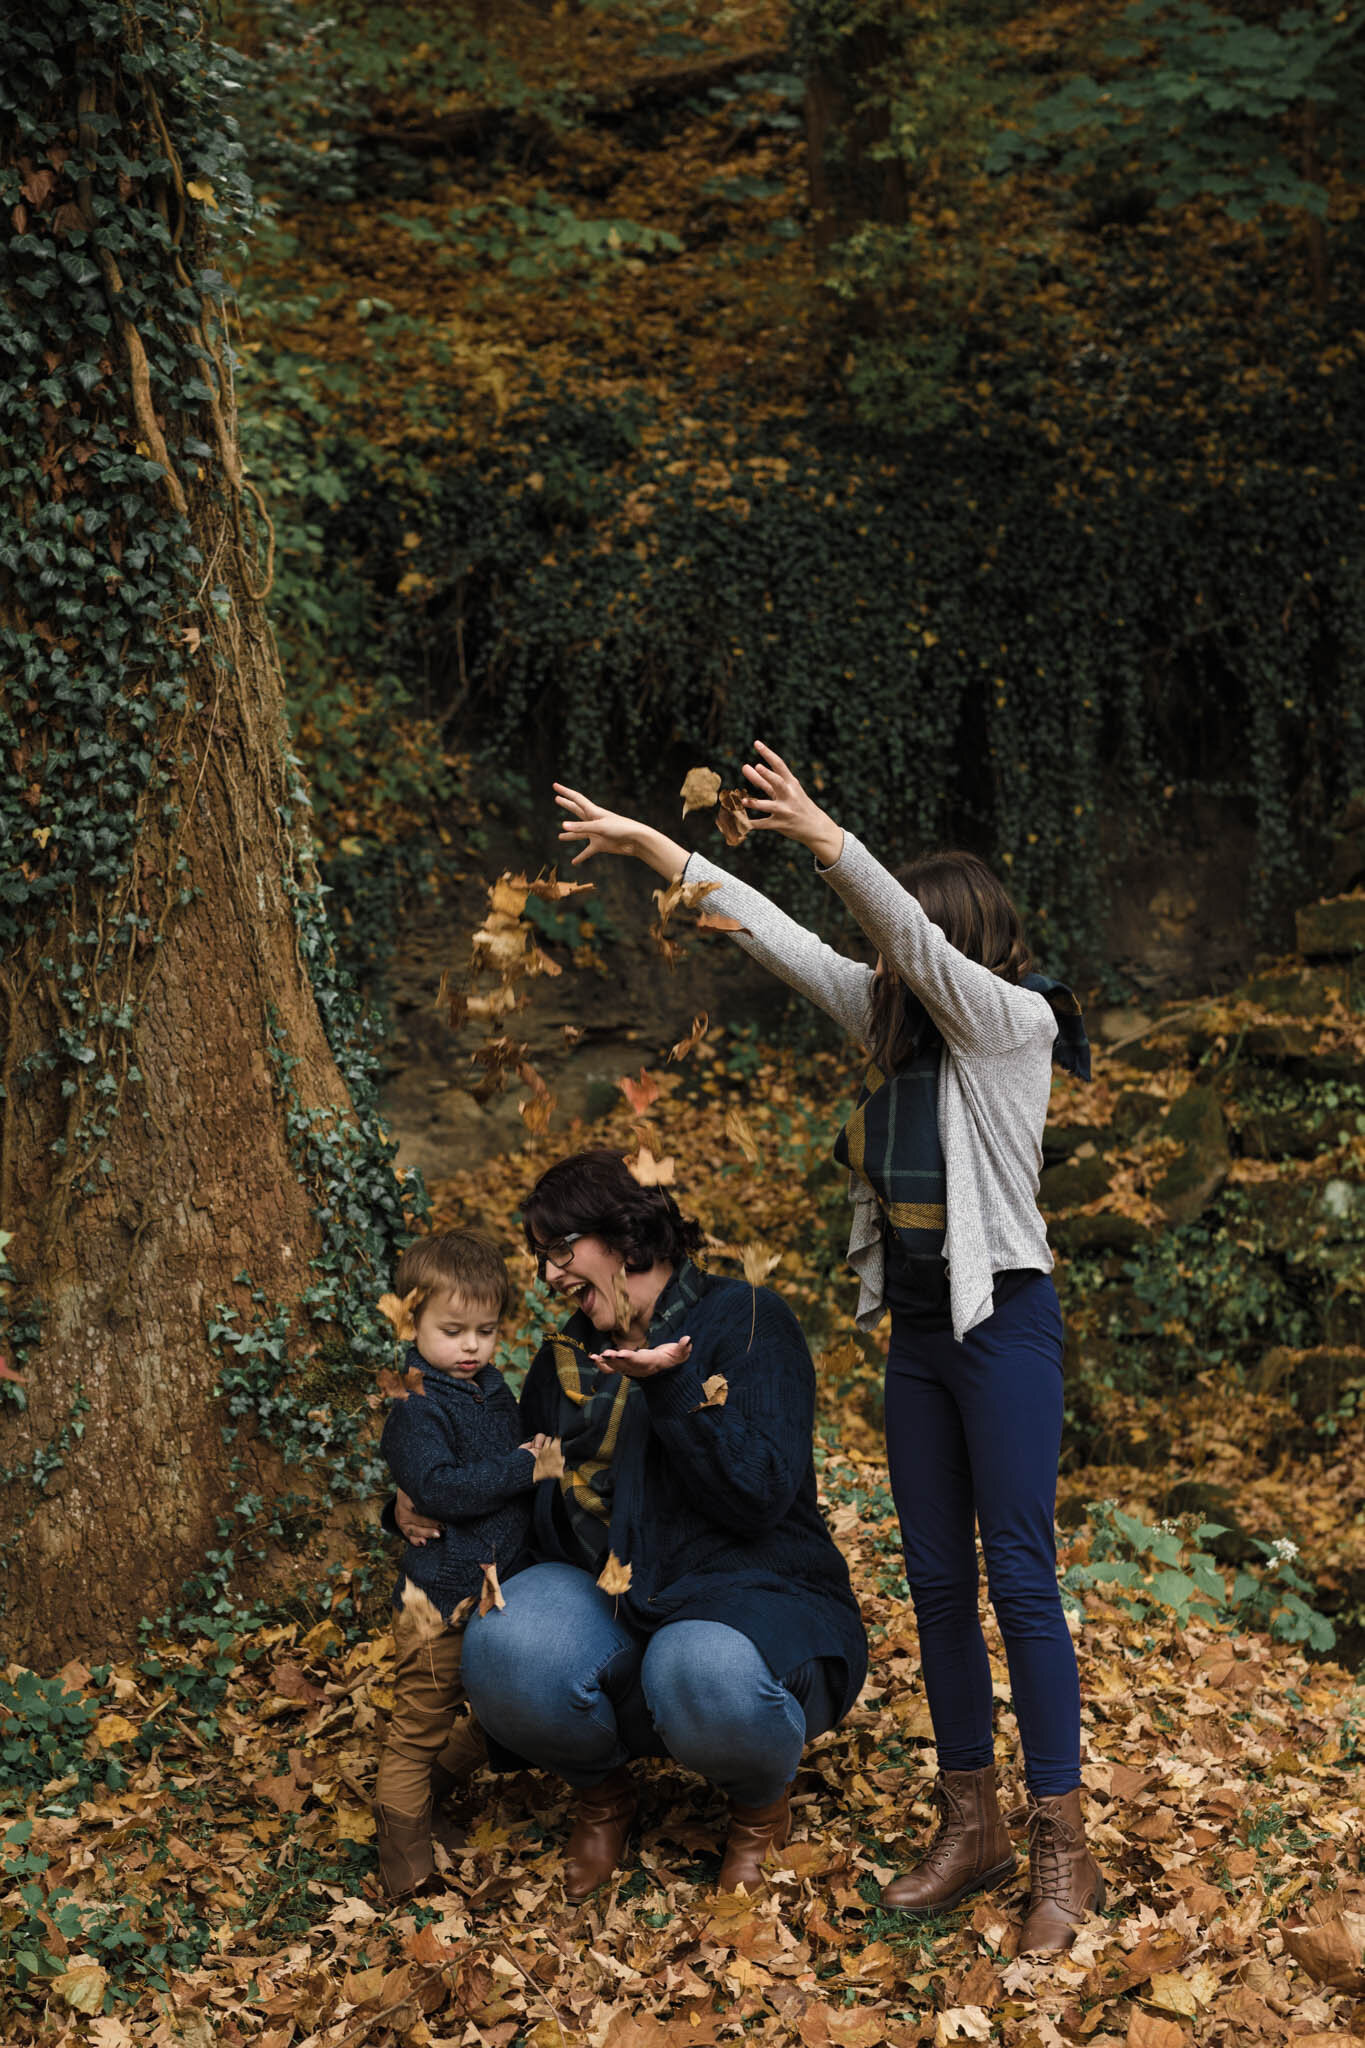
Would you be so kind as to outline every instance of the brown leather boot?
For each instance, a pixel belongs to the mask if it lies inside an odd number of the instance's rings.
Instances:
[[[719,1891],[734,1891],[742,1884],[747,1892],[753,1892],[761,1882],[763,1862],[770,1849],[780,1849],[787,1841],[790,1829],[789,1789],[784,1789],[778,1799],[762,1807],[750,1808],[731,1803],[728,1833],[718,1884]]]
[[[433,1888],[440,1882],[434,1863],[430,1806],[419,1815],[406,1815],[376,1804],[373,1810],[377,1826],[377,1846],[381,1879],[390,1898],[401,1898],[423,1889]]]
[[[1029,1900],[1019,1942],[1019,1953],[1054,1953],[1068,1949],[1079,1925],[1088,1913],[1102,1911],[1105,1901],[1105,1882],[1086,1845],[1080,1790],[1028,1801],[1030,1880]]]
[[[621,1766],[598,1785],[580,1793],[575,1824],[565,1850],[565,1897],[575,1901],[583,1899],[609,1878],[622,1858],[636,1806],[636,1793],[629,1770]]]
[[[431,1770],[430,1780],[434,1805],[439,1807],[458,1787],[463,1785],[487,1760],[487,1746],[482,1729],[476,1720],[467,1714],[455,1723]]]
[[[882,1904],[915,1915],[949,1909],[971,1894],[997,1885],[1011,1878],[1017,1865],[1009,1834],[999,1811],[993,1765],[978,1770],[940,1772],[932,1791],[940,1816],[938,1830],[924,1858],[908,1872],[891,1882],[881,1893]]]

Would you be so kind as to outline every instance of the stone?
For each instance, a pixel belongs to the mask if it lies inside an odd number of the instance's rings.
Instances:
[[[1221,1102],[1213,1087],[1197,1082],[1173,1103],[1162,1128],[1163,1134],[1180,1142],[1182,1149],[1152,1191],[1152,1197],[1170,1224],[1188,1224],[1201,1214],[1225,1181],[1232,1160]]]
[[[1049,1166],[1070,1159],[1085,1147],[1093,1151],[1108,1141],[1110,1134],[1105,1126],[1083,1124],[1068,1125],[1049,1125],[1044,1129],[1042,1143],[1044,1161]]]
[[[1113,1137],[1125,1144],[1131,1142],[1143,1127],[1155,1121],[1165,1108],[1164,1098],[1154,1093],[1139,1089],[1124,1089],[1118,1095],[1111,1118],[1110,1129]]]
[[[1273,1111],[1245,1110],[1238,1131],[1239,1148],[1243,1156],[1266,1159],[1311,1158],[1335,1144],[1343,1122],[1343,1111],[1306,1103],[1301,1107]]]
[[[1298,950],[1310,959],[1348,956],[1365,949],[1365,892],[1357,892],[1307,905],[1296,914],[1296,930]]]
[[[1055,1250],[1069,1257],[1079,1254],[1110,1252],[1130,1254],[1144,1241],[1148,1233],[1143,1225],[1135,1219],[1118,1213],[1101,1211],[1097,1213],[1073,1215],[1057,1219],[1049,1224],[1049,1240]]]
[[[1089,1149],[1072,1155],[1057,1165],[1046,1167],[1040,1177],[1039,1202],[1044,1211],[1056,1211],[1071,1208],[1097,1200],[1110,1189],[1114,1170],[1111,1162],[1093,1148],[1093,1140]]]
[[[1339,1411],[1348,1392],[1365,1393],[1365,1348],[1354,1346],[1318,1346],[1304,1351],[1278,1345],[1265,1353],[1251,1380],[1255,1391],[1263,1393],[1287,1393],[1303,1421],[1310,1423]]]

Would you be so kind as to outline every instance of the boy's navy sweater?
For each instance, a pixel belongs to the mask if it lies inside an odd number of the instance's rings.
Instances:
[[[812,1453],[815,1383],[811,1357],[800,1326],[782,1298],[741,1281],[703,1275],[703,1290],[671,1337],[686,1333],[693,1342],[687,1363],[637,1382],[624,1407],[614,1455],[609,1547],[631,1567],[631,1586],[618,1602],[621,1621],[644,1634],[683,1618],[718,1621],[748,1636],[778,1678],[814,1657],[838,1659],[845,1673],[841,1714],[854,1704],[867,1670],[867,1639],[845,1565],[819,1510]],[[563,1509],[559,1481],[543,1480],[536,1489],[531,1546],[536,1559],[585,1564]],[[521,1404],[523,1434],[560,1434],[560,1392],[552,1342],[542,1347],[528,1373]],[[580,1313],[562,1333],[591,1353],[601,1347],[602,1337]],[[719,1373],[728,1383],[724,1406],[705,1406],[704,1381]]]
[[[523,1440],[516,1400],[492,1363],[468,1378],[431,1369],[413,1347],[405,1362],[421,1371],[422,1390],[393,1403],[383,1429],[380,1448],[395,1482],[427,1516],[444,1524],[442,1536],[423,1545],[406,1545],[394,1603],[399,1606],[405,1577],[423,1590],[446,1618],[461,1601],[481,1590],[483,1565],[494,1562],[502,1579],[527,1562],[526,1543],[530,1520],[534,1457],[518,1447]]]

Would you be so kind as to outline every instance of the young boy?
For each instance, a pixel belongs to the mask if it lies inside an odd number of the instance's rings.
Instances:
[[[463,1628],[490,1561],[504,1578],[524,1563],[536,1445],[521,1443],[517,1403],[492,1360],[511,1292],[507,1267],[497,1248],[473,1232],[454,1231],[422,1239],[402,1253],[394,1286],[415,1327],[406,1365],[419,1370],[422,1384],[391,1405],[380,1447],[395,1482],[429,1516],[445,1525],[438,1539],[406,1547],[396,1594],[394,1704],[379,1765],[375,1802],[381,1879],[392,1897],[420,1888],[435,1872],[432,1842],[433,1775],[448,1786],[462,1763],[470,1765],[471,1736],[465,1727],[451,1734],[452,1714],[464,1697],[460,1679]]]

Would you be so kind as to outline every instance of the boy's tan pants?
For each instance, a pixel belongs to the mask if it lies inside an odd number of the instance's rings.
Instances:
[[[394,1697],[376,1782],[375,1804],[397,1814],[415,1817],[424,1813],[430,1804],[432,1770],[439,1764],[457,1775],[484,1756],[482,1734],[468,1715],[452,1725],[452,1716],[465,1697],[460,1678],[463,1629],[448,1629],[424,1637],[408,1616],[399,1615],[394,1624],[395,1652]]]

